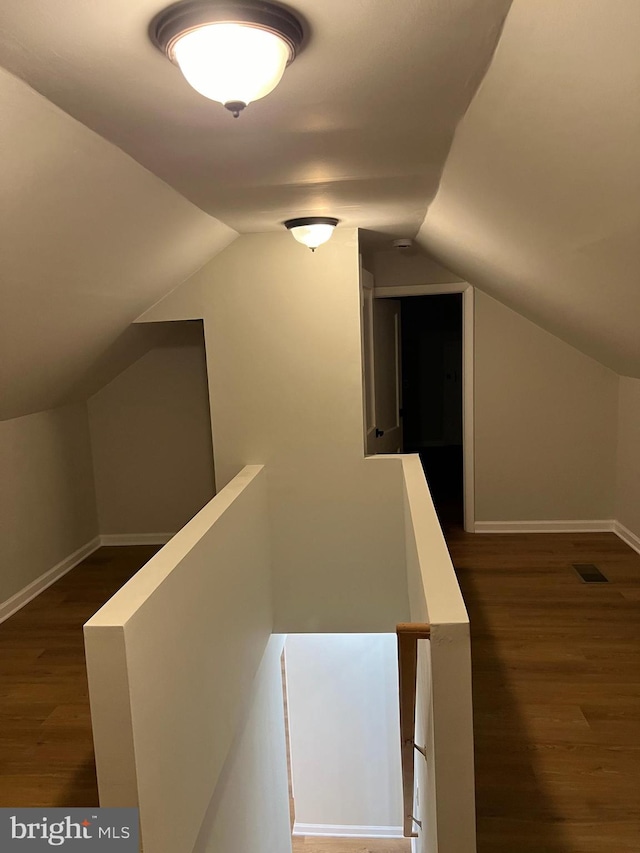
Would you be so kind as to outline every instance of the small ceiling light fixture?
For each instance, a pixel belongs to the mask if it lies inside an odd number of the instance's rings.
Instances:
[[[248,104],[265,96],[277,86],[286,68],[294,59],[301,48],[304,34],[301,22],[290,11],[272,3],[259,0],[186,0],[164,10],[151,22],[150,33],[153,42],[173,62],[178,65],[188,83],[205,97],[222,103],[236,118]]]
[[[314,252],[316,248],[329,240],[333,233],[334,228],[339,224],[338,218],[317,216],[310,216],[291,219],[284,222],[284,226],[290,231],[296,240],[309,248]]]

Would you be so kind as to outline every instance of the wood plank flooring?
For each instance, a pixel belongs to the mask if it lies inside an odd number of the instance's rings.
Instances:
[[[640,558],[612,534],[471,535],[449,530],[446,534],[472,620],[479,853],[640,853]],[[97,804],[97,796],[81,626],[157,549],[153,547],[102,548],[0,627],[0,806],[81,806]],[[294,838],[294,853],[408,853],[409,841],[323,838]],[[570,564],[595,562],[612,583],[588,586],[581,583]]]
[[[613,534],[577,534],[477,535],[448,530],[447,539],[471,618],[474,691],[478,833],[478,853],[638,853],[640,849],[640,557]],[[571,567],[571,563],[595,563],[612,582],[600,585],[584,585]]]
[[[159,548],[155,546],[101,548],[17,613],[0,625],[0,807],[77,807],[97,805],[98,799],[85,665],[82,626]]]

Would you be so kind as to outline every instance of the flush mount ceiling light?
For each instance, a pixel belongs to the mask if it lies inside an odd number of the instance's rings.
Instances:
[[[167,8],[151,22],[150,33],[153,42],[173,62],[178,65],[189,84],[207,98],[220,102],[236,117],[248,104],[265,96],[277,86],[286,68],[294,59],[303,42],[303,25],[291,12],[275,4],[258,0],[188,0]]]
[[[339,222],[337,218],[317,216],[310,216],[291,219],[284,222],[284,226],[290,231],[296,240],[309,248],[314,252],[317,247],[329,240],[333,233],[333,231]]]

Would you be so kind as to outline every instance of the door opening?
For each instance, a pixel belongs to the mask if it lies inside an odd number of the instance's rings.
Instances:
[[[401,306],[402,432],[404,452],[419,454],[441,524],[461,526],[464,520],[463,415],[463,312],[461,292],[428,296],[410,296],[399,299]]]
[[[376,287],[372,274],[361,268],[362,344],[364,445],[366,455],[412,452],[420,454],[441,523],[452,526],[463,524],[467,533],[475,530],[474,445],[474,289],[466,282],[423,285]]]

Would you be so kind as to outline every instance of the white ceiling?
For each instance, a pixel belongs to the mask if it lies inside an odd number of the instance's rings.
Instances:
[[[493,63],[459,128],[436,196],[419,235],[420,242],[459,274],[621,374],[640,376],[640,8],[639,0],[535,0],[514,0]]]
[[[340,217],[346,225],[399,234],[415,234],[435,193],[455,128],[465,111],[489,63],[511,0],[297,0],[293,4],[311,28],[309,42],[270,97],[251,105],[236,121],[220,106],[191,91],[178,70],[150,43],[147,32],[150,19],[166,5],[160,0],[27,0],[0,4],[0,63],[77,119],[109,139],[199,207],[241,232],[278,229],[283,219],[316,211]]]

